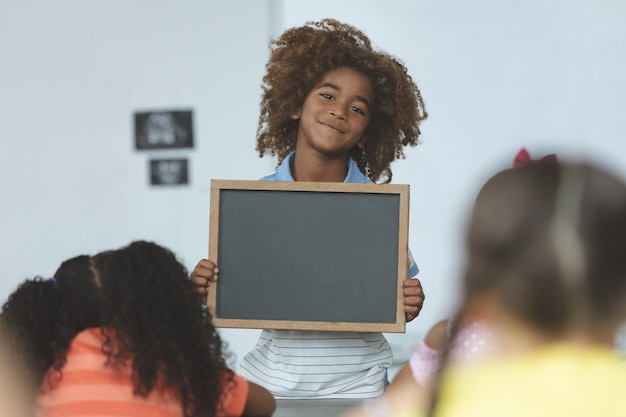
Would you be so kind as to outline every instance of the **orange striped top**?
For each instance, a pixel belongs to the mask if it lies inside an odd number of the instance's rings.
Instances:
[[[98,327],[80,332],[72,342],[67,354],[67,361],[62,370],[62,377],[59,381],[58,375],[46,376],[38,401],[37,417],[183,417],[180,399],[172,391],[153,389],[147,397],[133,395],[133,386],[130,366],[126,367],[119,373],[106,364],[106,356],[102,353],[101,348],[104,339]],[[248,394],[248,383],[235,373],[233,382],[227,382],[222,395],[220,417],[236,417],[242,415]]]

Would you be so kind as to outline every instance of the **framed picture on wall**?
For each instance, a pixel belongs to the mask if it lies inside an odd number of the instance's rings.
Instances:
[[[153,159],[149,161],[150,180],[150,184],[154,186],[176,186],[189,184],[188,164],[188,160],[184,158],[171,159]]]
[[[192,110],[165,110],[161,111],[135,112],[134,117],[135,149],[140,150],[183,148],[192,148],[194,144],[192,114]]]

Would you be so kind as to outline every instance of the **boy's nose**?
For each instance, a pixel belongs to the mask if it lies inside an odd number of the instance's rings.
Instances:
[[[341,119],[345,119],[345,111],[340,108],[335,108],[330,111],[330,114],[335,117]]]

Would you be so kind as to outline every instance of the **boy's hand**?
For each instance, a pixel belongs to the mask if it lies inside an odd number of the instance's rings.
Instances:
[[[404,309],[406,318],[406,322],[409,322],[419,315],[422,308],[425,297],[421,283],[418,278],[413,278],[409,279],[405,279],[402,284],[403,295],[404,299]]]
[[[219,271],[215,263],[208,259],[201,259],[197,264],[192,272],[190,277],[192,281],[196,286],[196,288],[203,301],[205,303],[209,285],[217,280],[217,275]]]

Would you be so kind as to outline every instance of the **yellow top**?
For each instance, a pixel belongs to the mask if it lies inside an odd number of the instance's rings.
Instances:
[[[447,371],[439,389],[435,417],[555,417],[559,416],[576,417],[626,417],[626,363],[608,348],[586,347],[560,344],[546,347],[514,358],[488,360],[472,366],[452,368]],[[425,417],[425,411],[413,409],[395,415],[394,417]]]

